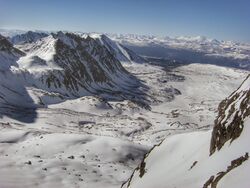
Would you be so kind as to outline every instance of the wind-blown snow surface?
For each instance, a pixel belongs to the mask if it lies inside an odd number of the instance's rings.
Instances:
[[[67,50],[74,50],[75,40],[71,40],[72,36],[67,39],[62,32],[58,35],[45,37],[35,41],[14,46],[27,53],[20,54],[11,61],[10,67],[0,72],[0,126],[1,130],[0,137],[0,188],[39,187],[118,187],[129,178],[133,170],[140,162],[144,155],[153,145],[157,144],[170,135],[185,132],[192,132],[196,130],[207,130],[211,128],[219,102],[237,88],[249,72],[235,69],[220,67],[212,65],[192,64],[171,69],[147,64],[125,63],[125,73],[130,71],[129,78],[133,78],[144,85],[144,90],[138,90],[138,86],[112,78],[117,87],[113,87],[103,84],[98,93],[85,92],[74,90],[73,94],[66,88],[45,87],[39,80],[41,73],[64,69],[66,67],[57,65],[65,61],[53,61],[53,45],[56,39],[63,37],[63,43],[67,45]],[[142,98],[146,96],[152,110],[143,108],[134,97]],[[90,38],[86,46],[87,50],[93,43],[98,48],[105,48]],[[103,50],[104,54],[109,54],[108,50]],[[113,53],[112,58],[116,59]],[[1,65],[5,61],[0,61]]]
[[[223,146],[213,153],[208,150],[214,142],[210,142],[211,138],[211,131],[186,133],[173,136],[168,138],[150,151],[145,157],[142,163],[135,171],[124,187],[139,188],[151,188],[156,187],[160,188],[167,187],[172,188],[176,187],[181,188],[212,187],[216,188],[221,187],[222,188],[235,187],[248,188],[250,184],[248,174],[249,174],[250,164],[248,159],[250,150],[249,144],[250,124],[250,106],[249,102],[250,86],[250,78],[248,75],[248,78],[239,89],[232,94],[227,100],[222,102],[222,105],[226,103],[225,107],[219,113],[217,118],[220,122],[221,119],[225,120],[227,124],[235,128],[228,140],[222,140],[226,142]],[[217,133],[216,129],[219,131],[223,131],[223,123],[215,126],[212,134],[212,138],[217,140],[225,138],[224,135],[216,135]],[[235,126],[239,114],[242,132],[238,133]],[[245,112],[245,116],[241,116],[241,112]],[[216,138],[216,136],[220,137],[222,138]]]

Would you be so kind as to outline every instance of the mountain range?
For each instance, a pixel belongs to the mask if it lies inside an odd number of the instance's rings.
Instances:
[[[142,61],[148,60],[149,61],[161,62],[166,63],[176,61],[182,64],[196,63],[211,64],[230,67],[246,69],[249,70],[250,68],[250,44],[246,43],[213,39],[202,36],[188,37],[190,36],[168,37],[163,37],[142,35],[130,34],[115,34],[105,33],[106,36],[119,44],[123,49],[126,48],[126,51],[134,52],[145,58]],[[0,33],[7,37],[12,37],[16,35],[25,33],[25,31],[19,30],[10,30],[0,29]],[[103,35],[99,33],[94,33],[74,32],[82,35]],[[47,31],[42,31],[42,33],[50,33]],[[132,54],[131,58],[133,59]]]
[[[166,60],[173,61],[179,61],[183,64],[195,63],[212,64],[224,66],[231,67],[246,69],[250,70],[250,44],[246,43],[242,43],[230,41],[221,41],[214,39],[210,39],[203,36],[191,37],[174,37],[176,38],[166,37],[147,36],[141,35],[126,35],[110,34],[108,35],[111,39],[120,43],[136,52],[136,53],[149,58],[154,61],[159,61],[160,58],[166,64]]]
[[[249,156],[249,111],[250,107],[249,44],[209,39],[205,37],[180,37],[176,38],[134,35],[126,35],[57,31],[18,31],[0,30],[0,92],[0,188],[13,188],[56,187],[60,188],[77,187],[105,187],[112,188],[121,187],[165,188],[234,187],[248,188]]]
[[[7,75],[12,75],[12,79],[17,79],[10,84],[15,84],[21,81],[23,86],[36,89],[36,94],[34,100],[44,105],[58,101],[88,95],[96,95],[101,96],[106,99],[119,100],[126,98],[130,99],[141,104],[146,104],[146,100],[144,93],[145,88],[142,83],[122,67],[121,63],[141,63],[145,60],[131,51],[112,41],[104,35],[79,35],[72,33],[65,33],[61,32],[48,34],[28,31],[30,32],[14,36],[8,39],[1,35],[1,61],[0,68]],[[6,84],[10,82],[2,79],[5,88],[10,88]],[[41,90],[39,94],[38,89]]]

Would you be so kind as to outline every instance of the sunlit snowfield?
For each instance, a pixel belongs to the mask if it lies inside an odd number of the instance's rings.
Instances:
[[[0,0],[0,188],[250,188],[250,53],[250,0],[211,0],[207,1],[195,0],[90,0],[40,0]]]
[[[211,65],[193,64],[182,66],[169,70],[158,66],[133,64],[125,66],[127,70],[140,79],[149,87],[148,95],[152,97],[151,111],[146,110],[127,100],[119,102],[103,101],[93,95],[70,100],[56,104],[49,105],[45,108],[37,108],[35,121],[31,123],[24,123],[6,116],[1,119],[1,139],[0,182],[6,187],[14,187],[21,184],[25,187],[43,186],[54,187],[84,186],[91,187],[118,187],[129,178],[133,170],[140,162],[145,152],[168,136],[179,133],[197,131],[204,131],[212,128],[219,102],[237,88],[246,76],[247,72],[239,70]],[[14,111],[19,116],[33,116],[27,111]],[[33,88],[29,88],[29,92],[38,92]],[[2,111],[7,109],[1,107]]]

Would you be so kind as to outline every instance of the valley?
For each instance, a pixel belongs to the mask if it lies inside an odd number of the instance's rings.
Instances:
[[[1,66],[0,95],[0,185],[5,188],[22,186],[27,188],[40,187],[119,187],[128,180],[134,170],[141,162],[144,156],[153,146],[174,135],[189,134],[205,134],[212,129],[218,112],[217,107],[222,100],[236,90],[249,73],[245,70],[206,64],[191,63],[179,66],[159,65],[149,63],[141,57],[124,48],[118,43],[112,41],[102,35],[82,35],[60,32],[50,35],[38,35],[32,32],[15,38],[13,46],[7,42],[7,47],[3,48],[1,53],[8,54],[9,66]]]

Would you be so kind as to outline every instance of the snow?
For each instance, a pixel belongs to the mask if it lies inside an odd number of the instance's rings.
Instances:
[[[52,134],[37,132],[26,132],[21,134],[16,130],[1,132],[1,139],[3,134],[14,135],[18,138],[9,143],[4,139],[1,140],[1,151],[5,151],[5,155],[1,155],[1,160],[6,162],[0,164],[0,187],[18,187],[21,185],[27,187],[42,187],[53,186],[57,187],[82,186],[88,184],[88,187],[97,187],[101,186],[108,187],[115,187],[119,185],[120,181],[124,181],[128,175],[129,166],[133,165],[137,161],[127,161],[125,160],[129,154],[134,156],[143,154],[145,151],[145,147],[137,145],[114,138],[96,137],[77,134],[70,134],[56,133]],[[119,163],[120,160],[125,161],[126,167]],[[26,162],[31,161],[30,165]],[[13,169],[14,164],[17,168]],[[109,178],[114,176],[116,178]]]
[[[165,140],[161,145],[156,147],[148,156],[145,161],[146,165],[146,171],[142,178],[138,177],[139,170],[135,172],[130,183],[131,188],[141,187],[148,188],[157,187],[162,188],[168,185],[168,187],[182,187],[189,188],[202,187],[205,182],[213,175],[215,175],[219,172],[224,171],[230,166],[232,160],[236,159],[241,156],[245,155],[245,153],[250,151],[250,148],[248,144],[249,140],[249,118],[245,122],[245,129],[242,134],[237,140],[230,144],[228,143],[218,152],[211,156],[209,156],[209,150],[211,131],[205,132],[198,132],[181,134],[173,136]],[[245,188],[249,187],[249,182],[246,175],[249,170],[249,163],[248,161],[235,170],[233,170],[223,178],[218,187],[235,187],[239,186]],[[194,161],[198,161],[196,165],[191,169],[190,168]],[[230,180],[228,182],[229,176]]]
[[[12,37],[17,35],[26,33],[28,31],[22,30],[16,30],[10,29],[12,30],[6,29],[0,29],[1,36],[2,35],[6,37]]]
[[[181,49],[188,49],[200,52],[205,52],[209,56],[227,57],[237,59],[247,60],[249,65],[250,53],[249,55],[250,43],[244,43],[229,41],[218,40],[205,37],[206,36],[185,36],[169,37],[167,36],[163,37],[146,35],[126,34],[116,34],[108,33],[104,35],[106,35],[113,40],[121,44],[127,45],[144,46],[161,46],[166,48]],[[0,33],[4,36],[11,37],[25,33],[27,31],[19,30],[12,30],[0,29]],[[74,32],[80,35],[85,38],[89,36],[96,39],[100,39],[103,34],[99,33],[92,32],[94,33]],[[47,31],[33,31],[46,34],[50,33]],[[241,66],[245,66],[248,64],[244,64]]]
[[[115,55],[116,58],[122,63],[143,63],[147,62],[145,60],[134,53],[133,53],[120,44],[120,43],[113,41],[103,34],[94,33],[90,33],[89,36],[97,40],[104,46],[108,49],[111,54]],[[86,34],[82,34],[82,37],[86,38]]]
[[[240,70],[213,66],[196,64],[175,68],[172,73],[185,76],[185,81],[169,81],[163,84],[157,79],[165,77],[167,73],[160,67],[150,65],[128,64],[126,68],[145,82],[150,87],[149,94],[171,86],[180,90],[182,94],[169,101],[168,96],[163,93],[156,97],[163,102],[152,104],[152,111],[147,111],[128,101],[104,101],[94,96],[86,96],[65,101],[53,93],[44,93],[40,90],[30,87],[25,88],[35,104],[39,104],[39,96],[46,95],[42,102],[50,105],[34,109],[37,115],[33,116],[29,111],[23,110],[21,116],[35,119],[27,123],[20,117],[15,117],[15,111],[10,115],[3,115],[0,121],[2,127],[0,135],[0,149],[2,153],[0,163],[0,181],[2,187],[18,187],[20,184],[27,187],[42,187],[46,186],[61,187],[77,186],[98,187],[118,187],[129,178],[133,170],[140,162],[144,154],[151,147],[170,135],[187,132],[189,134],[180,134],[173,138],[168,138],[166,143],[173,143],[169,153],[175,152],[180,153],[180,161],[187,149],[185,143],[189,143],[192,150],[192,157],[187,161],[183,161],[183,165],[177,167],[187,169],[200,157],[205,158],[208,153],[206,149],[209,144],[206,140],[210,137],[211,132],[194,132],[200,129],[205,130],[210,129],[201,127],[213,123],[217,106],[220,100],[237,88],[239,84],[248,73]],[[199,94],[191,93],[190,87],[200,87],[207,84]],[[18,97],[10,92],[1,89],[1,91],[12,97],[10,101]],[[7,84],[7,80],[16,84],[13,88],[21,84],[7,77],[3,82]],[[178,109],[178,117],[172,116],[172,111]],[[203,151],[191,146],[203,147],[205,152],[196,152]],[[173,154],[170,158],[177,159],[178,155]],[[182,124],[169,125],[178,121]],[[216,89],[210,92],[210,87],[214,87]],[[15,104],[23,104],[18,100]],[[210,95],[213,91],[217,95]],[[183,126],[189,122],[190,126]],[[85,155],[85,160],[80,156]],[[197,126],[191,126],[195,122]],[[211,77],[212,71],[215,76]],[[200,120],[201,115],[205,116]],[[207,101],[202,103],[202,99]],[[10,112],[5,109],[5,113]],[[70,159],[71,155],[75,159]],[[31,165],[27,164],[31,160]],[[203,109],[199,111],[195,109]]]
[[[10,41],[14,44],[19,44],[28,43],[35,42],[49,35],[43,32],[42,33],[38,32],[29,31],[26,33],[22,34],[11,37]]]
[[[250,43],[243,43],[228,41],[221,41],[214,39],[210,39],[202,36],[190,37],[159,37],[155,36],[133,35],[129,35],[107,34],[111,39],[120,43],[125,46],[130,48],[141,55],[145,56],[149,56],[157,58],[164,58],[168,59],[181,61],[186,62],[186,61],[200,63],[224,64],[240,67],[249,70],[250,60],[250,52],[249,54],[250,47]]]
[[[47,106],[50,108],[56,109],[57,108],[61,108],[79,112],[84,112],[89,113],[87,112],[92,112],[92,114],[99,114],[106,113],[110,111],[111,114],[112,110],[112,107],[106,102],[101,100],[101,99],[91,96],[86,96],[88,97],[82,97],[78,99],[68,100],[64,102],[62,102],[58,104],[54,104]]]
[[[45,87],[40,78],[49,72],[63,70],[54,61],[56,37],[50,35],[31,43],[18,44],[14,46],[26,52],[25,56],[13,60],[14,64],[0,71],[0,187],[9,188],[28,187],[120,187],[130,176],[145,154],[153,145],[158,144],[166,138],[162,145],[151,153],[160,161],[167,159],[175,161],[171,163],[167,162],[159,164],[150,159],[147,164],[152,170],[156,169],[173,186],[182,176],[184,181],[178,181],[178,185],[197,185],[208,178],[219,170],[224,170],[232,158],[240,156],[246,147],[241,145],[242,141],[236,141],[230,146],[225,146],[234,150],[223,149],[223,155],[229,155],[225,158],[216,153],[213,157],[208,157],[209,140],[213,123],[216,116],[218,103],[235,90],[249,73],[248,71],[203,64],[190,64],[168,69],[160,66],[136,63],[130,59],[124,65],[125,69],[132,74],[128,76],[120,72],[115,73],[107,69],[108,76],[116,83],[110,87],[110,83],[87,83],[88,92],[84,89],[71,93],[65,88],[59,89]],[[117,43],[108,41],[110,51],[116,53],[118,59],[122,57],[128,58],[130,52]],[[140,101],[147,99],[152,111],[143,108],[134,100],[133,96]],[[195,166],[190,173],[186,173],[195,160],[206,161],[196,170],[200,162]],[[64,35],[60,34],[63,42],[73,48],[75,44]],[[150,178],[150,171],[144,175],[149,178],[149,185],[156,181],[160,182],[160,177]],[[215,167],[203,174],[200,169],[209,169],[211,164]],[[102,44],[107,49],[107,39],[102,37]],[[243,132],[241,139],[247,140],[248,132]],[[230,173],[224,177],[233,182]],[[95,41],[99,40],[101,35],[95,35]],[[154,151],[160,151],[163,155],[154,154]],[[170,170],[167,178],[164,169]],[[221,187],[229,181],[221,181]],[[247,89],[248,85],[244,84],[240,87]],[[100,54],[94,57],[99,62]],[[89,43],[89,51],[94,50]],[[243,182],[247,177],[241,176]],[[215,161],[225,161],[219,164]],[[0,61],[0,65],[7,61]],[[101,64],[102,68],[108,68]],[[138,185],[143,182],[138,181]]]
[[[29,52],[28,56],[37,56],[42,59],[49,62],[49,61],[53,61],[53,57],[55,53],[55,51],[54,46],[56,41],[53,37],[52,35],[47,36],[49,37],[45,37],[39,40],[32,43],[28,43],[15,45],[15,47],[16,47],[25,52]]]
[[[248,175],[250,167],[249,161],[246,161],[244,164],[244,165],[238,167],[224,177],[218,185],[219,188],[228,187],[226,188],[231,188],[240,187],[245,188],[249,187],[249,177]]]
[[[246,79],[245,83],[244,81],[243,83],[240,87],[239,90],[241,91],[245,91],[249,90],[250,84],[250,79]]]
[[[141,170],[135,170],[135,171],[129,180],[124,186],[133,188],[140,187],[148,188],[155,187],[176,187],[180,188],[182,187],[189,188],[203,187],[212,175],[216,176],[221,172],[226,171],[231,164],[231,162],[250,152],[249,142],[250,126],[250,117],[245,117],[244,124],[244,128],[240,136],[233,141],[234,142],[227,141],[222,148],[211,155],[209,152],[211,136],[211,131],[204,131],[180,134],[169,137],[157,146],[150,152],[146,156],[144,160],[145,165],[144,169],[145,173],[141,175]],[[249,168],[249,161],[244,162],[238,167],[228,172],[219,182],[217,187],[241,187],[245,188],[249,187],[249,181],[246,174],[248,174]],[[241,97],[237,97],[236,103],[240,102]],[[236,92],[239,93],[242,91],[240,87]],[[239,109],[239,106],[234,108]],[[248,85],[248,91],[250,86]]]
[[[217,114],[217,109],[219,102],[232,93],[233,90],[237,89],[244,79],[247,74],[242,74],[241,70],[234,69],[215,66],[213,65],[193,64],[177,67],[169,72],[156,66],[147,66],[138,64],[136,65],[126,66],[129,71],[134,73],[150,87],[148,93],[156,98],[155,101],[164,101],[162,102],[156,102],[156,104],[151,106],[153,110],[144,112],[139,116],[148,120],[153,126],[145,131],[142,136],[147,138],[152,143],[156,144],[163,140],[168,135],[175,134],[179,132],[184,132],[197,130],[197,128],[208,129],[212,127],[215,118]],[[167,88],[177,88],[181,93],[181,95],[174,95],[174,99],[171,98],[169,92],[165,92]],[[180,76],[184,76],[184,81],[174,80],[172,75]],[[138,135],[139,139],[142,135]]]
[[[231,56],[236,55],[249,58],[249,52],[248,54],[249,47],[250,47],[248,43],[238,43],[230,41],[219,41],[215,39],[210,39],[203,36],[189,37],[182,36],[173,38],[169,37],[146,36],[140,35],[123,35],[109,34],[108,36],[112,39],[119,42],[123,44],[135,44],[140,46],[155,45],[161,45],[167,47],[179,48],[183,48],[195,50],[199,51],[210,52],[209,54],[217,53],[219,55]]]
[[[0,70],[8,70],[11,66],[16,65],[17,65],[16,63],[17,57],[13,56],[14,55],[7,54],[3,52],[0,51],[0,63],[1,61],[0,66]]]

